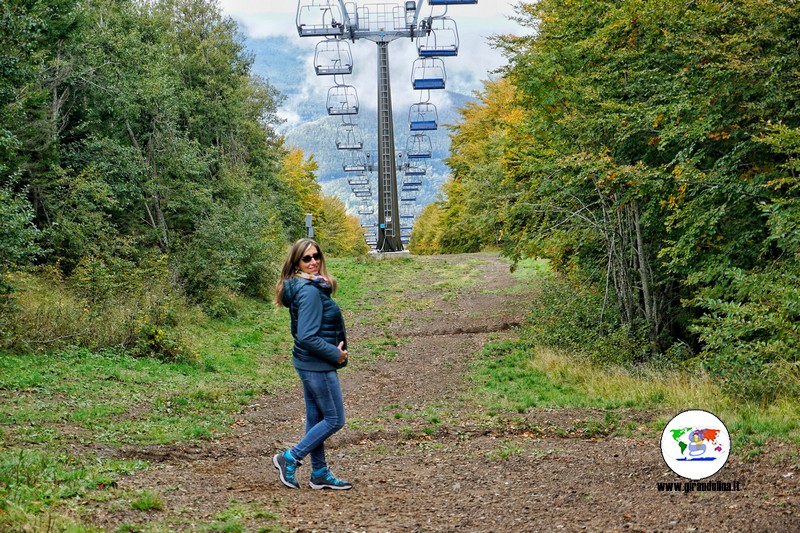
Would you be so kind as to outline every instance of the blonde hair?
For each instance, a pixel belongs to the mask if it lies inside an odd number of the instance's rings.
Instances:
[[[328,280],[331,284],[332,294],[336,291],[336,279],[327,272],[325,258],[322,249],[317,242],[309,238],[303,238],[294,243],[282,267],[280,277],[277,282],[275,288],[275,299],[274,303],[278,306],[284,306],[282,299],[284,287],[284,281],[293,278],[299,270],[298,266],[303,256],[308,252],[310,248],[315,247],[320,254],[319,267],[319,274]]]

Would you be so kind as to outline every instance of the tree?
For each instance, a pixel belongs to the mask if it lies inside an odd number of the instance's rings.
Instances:
[[[321,214],[315,225],[315,238],[325,250],[329,254],[336,257],[351,256],[358,256],[366,254],[369,250],[364,238],[363,231],[358,218],[347,214],[344,204],[341,200],[334,196],[322,195],[321,200]]]

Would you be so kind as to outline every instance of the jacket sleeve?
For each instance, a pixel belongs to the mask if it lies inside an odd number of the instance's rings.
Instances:
[[[327,342],[319,336],[322,324],[323,312],[322,300],[318,290],[308,285],[299,291],[297,296],[298,312],[297,333],[295,341],[298,346],[312,355],[320,359],[324,360],[337,365],[340,354],[338,347]]]

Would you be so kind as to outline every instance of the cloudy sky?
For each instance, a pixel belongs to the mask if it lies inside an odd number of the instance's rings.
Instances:
[[[511,33],[518,34],[524,31],[508,17],[513,16],[517,0],[480,0],[475,5],[449,6],[447,13],[458,25],[460,43],[459,56],[446,59],[447,88],[467,95],[481,87],[480,81],[490,77],[490,72],[506,63],[502,55],[487,44],[487,37],[497,34]],[[299,38],[296,27],[297,0],[218,0],[223,13],[232,17],[242,25],[248,38],[260,38],[274,36],[285,36],[297,42],[297,52],[306,64],[306,82],[303,89],[305,94],[324,99],[331,82],[329,77],[314,76],[313,56],[317,38]],[[410,40],[402,39],[390,45],[390,60],[394,106],[405,106],[420,100],[420,92],[411,90],[410,81],[416,50]],[[351,44],[355,71],[346,81],[356,87],[362,106],[374,107],[376,92],[375,74],[376,68],[375,43],[358,41]],[[401,1],[388,1],[368,0],[357,5],[381,3],[403,5]],[[437,105],[446,105],[446,95],[435,94]],[[291,122],[290,101],[283,116]],[[424,4],[420,15],[428,15],[431,8]],[[443,12],[440,6],[435,13]]]

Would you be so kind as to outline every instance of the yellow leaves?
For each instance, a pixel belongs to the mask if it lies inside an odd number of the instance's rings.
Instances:
[[[302,149],[292,148],[286,154],[283,160],[281,174],[298,197],[301,207],[306,211],[316,215],[320,214],[322,207],[320,196],[321,190],[315,175],[318,165],[312,156],[306,157]]]
[[[724,131],[719,131],[721,132],[712,132],[707,135],[707,137],[711,140],[715,141],[726,140],[731,138],[731,136],[728,132]]]
[[[771,180],[765,183],[765,187],[770,188],[777,191],[785,187],[790,188],[798,185],[798,179],[791,177],[783,177],[777,179]]]

